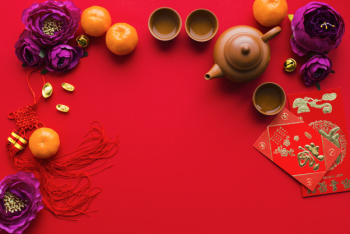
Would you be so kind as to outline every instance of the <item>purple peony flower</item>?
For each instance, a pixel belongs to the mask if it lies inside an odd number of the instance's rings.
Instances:
[[[324,54],[319,54],[321,55],[316,55],[311,58],[301,67],[300,72],[303,76],[304,82],[308,85],[312,85],[310,84],[316,83],[326,78],[332,70],[332,63],[328,56]]]
[[[19,172],[14,175],[10,175],[4,178],[0,183],[0,231],[3,230],[9,233],[21,234],[29,225],[36,216],[37,212],[43,209],[42,201],[42,197],[40,193],[39,186],[39,182],[32,173],[23,172]]]
[[[302,56],[310,52],[325,53],[337,48],[341,41],[345,30],[345,25],[342,17],[336,10],[326,3],[316,2],[311,2],[297,10],[291,24],[293,33],[293,37],[291,39],[291,45],[294,52],[299,55]]]
[[[24,30],[20,36],[18,41],[15,44],[15,52],[19,60],[25,65],[32,67],[39,67],[44,64],[44,59],[39,56],[41,49],[39,45],[34,41],[31,39],[30,34],[28,30]]]
[[[50,49],[45,57],[47,65],[46,68],[48,71],[59,72],[63,72],[73,68],[78,64],[80,57],[81,59],[84,55],[83,49],[79,47],[74,47],[64,44],[60,44]]]
[[[32,38],[40,45],[46,47],[50,47],[55,45],[59,43],[66,43],[69,39],[73,38],[78,26],[80,20],[81,10],[75,6],[73,2],[69,1],[59,1],[50,0],[40,3],[34,3],[28,8],[23,11],[22,16],[22,21],[24,24],[26,29],[28,29],[31,33]]]

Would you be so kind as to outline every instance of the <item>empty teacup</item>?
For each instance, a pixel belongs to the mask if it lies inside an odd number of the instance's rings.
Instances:
[[[213,38],[216,34],[218,30],[218,21],[215,15],[215,14],[208,10],[204,9],[197,9],[189,14],[186,20],[185,25],[186,31],[189,36],[194,40],[196,41],[203,42],[207,41]]]
[[[284,108],[286,101],[286,96],[284,91],[281,86],[275,83],[271,82],[266,82],[268,83],[264,83],[257,87],[253,95],[253,102],[256,109],[261,113],[267,115],[273,115],[277,114]]]
[[[166,41],[172,40],[174,38],[179,34],[181,27],[182,24],[181,19],[178,13],[173,9],[166,7],[162,7],[164,8],[159,8],[157,9],[150,15],[148,23],[149,29],[152,35],[159,40]]]

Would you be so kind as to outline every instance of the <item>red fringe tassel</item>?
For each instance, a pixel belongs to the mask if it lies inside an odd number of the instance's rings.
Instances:
[[[100,187],[91,187],[91,181],[90,176],[97,174],[114,165],[107,167],[104,166],[108,159],[112,157],[118,152],[119,144],[119,139],[114,140],[106,138],[104,128],[100,122],[96,121],[90,125],[90,130],[76,151],[62,156],[55,156],[49,159],[44,160],[38,159],[30,155],[18,155],[16,151],[11,148],[9,151],[10,158],[13,164],[18,170],[32,172],[40,182],[44,206],[59,218],[67,220],[77,220],[77,218],[98,210],[89,210],[89,206],[94,199],[102,190]],[[104,160],[103,164],[89,168],[85,168],[99,160]],[[69,183],[61,184],[56,179],[69,179]],[[75,186],[72,185],[72,179],[75,179]],[[94,126],[98,122],[98,127]]]

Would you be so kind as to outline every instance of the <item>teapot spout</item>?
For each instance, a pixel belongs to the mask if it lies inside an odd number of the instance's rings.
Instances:
[[[210,80],[216,78],[223,77],[224,75],[222,71],[218,65],[216,64],[215,63],[208,73],[206,74],[205,75],[205,80]]]

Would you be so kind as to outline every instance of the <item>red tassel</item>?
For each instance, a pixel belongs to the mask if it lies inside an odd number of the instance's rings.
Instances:
[[[91,183],[90,176],[101,172],[106,169],[111,167],[104,167],[106,161],[117,153],[119,146],[119,142],[118,138],[114,141],[106,138],[104,128],[100,122],[94,121],[91,125],[85,140],[80,145],[76,151],[62,156],[55,156],[52,158],[43,160],[37,159],[31,155],[23,155],[19,156],[13,153],[9,153],[12,162],[17,169],[24,171],[32,172],[40,182],[41,186],[40,188],[43,196],[43,202],[44,206],[59,218],[69,220],[75,220],[79,217],[95,211],[90,211],[89,207],[94,198],[103,190],[97,187],[91,187]],[[105,161],[100,165],[88,168],[87,167],[100,159]],[[61,184],[56,179],[69,179],[69,183]],[[93,127],[94,123],[98,123],[99,127]],[[75,182],[75,186],[72,185],[72,178]]]

